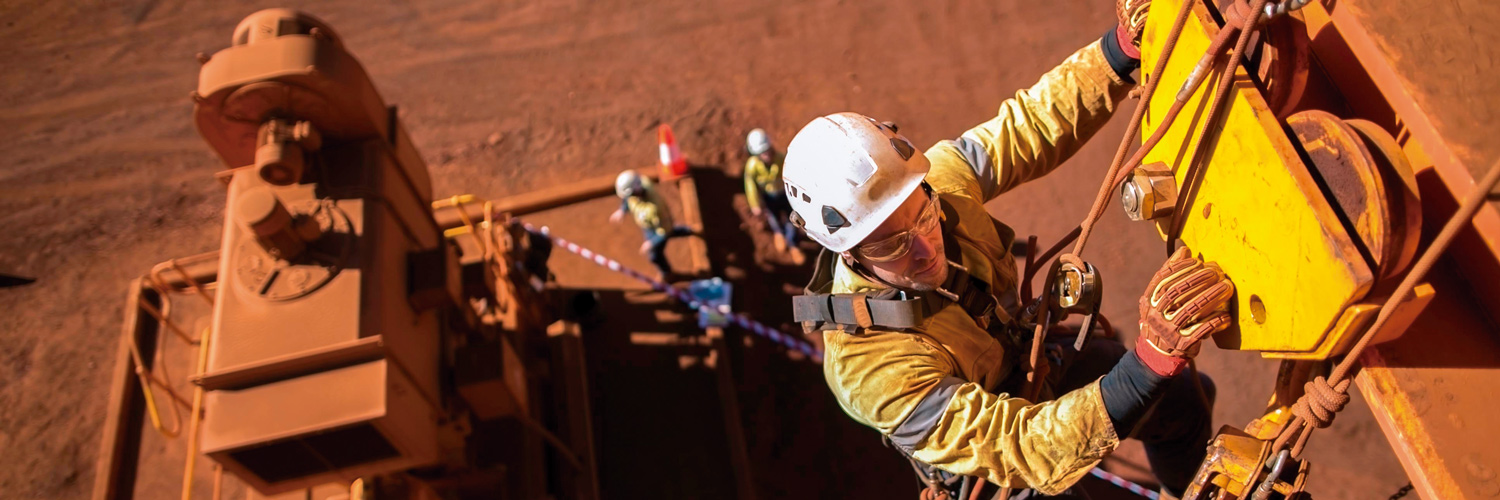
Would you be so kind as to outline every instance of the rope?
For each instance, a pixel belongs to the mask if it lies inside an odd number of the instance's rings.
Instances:
[[[1306,5],[1306,0],[1290,0],[1276,4],[1269,4],[1263,0],[1254,0],[1244,11],[1236,10],[1245,3],[1241,0],[1226,10],[1226,22],[1178,92],[1172,106],[1164,117],[1156,130],[1127,161],[1122,161],[1138,131],[1140,122],[1160,81],[1160,75],[1175,48],[1186,20],[1195,2],[1185,1],[1151,76],[1143,93],[1144,98],[1138,105],[1100,190],[1088,215],[1080,225],[1081,232],[1072,253],[1080,255],[1114,190],[1161,140],[1192,95],[1204,80],[1213,64],[1228,46],[1227,41],[1236,34],[1239,35],[1234,52],[1221,77],[1219,86],[1211,102],[1215,103],[1205,123],[1211,123],[1220,111],[1220,104],[1232,89],[1231,84],[1253,30],[1243,28],[1257,26],[1262,20],[1296,10]]]
[[[1233,91],[1233,82],[1254,31],[1254,27],[1260,22],[1263,8],[1268,4],[1267,0],[1251,0],[1248,18],[1243,20],[1243,29],[1239,30],[1238,40],[1218,83],[1218,87],[1215,91],[1209,112],[1203,121],[1205,134],[1208,130],[1213,129],[1218,118],[1225,109],[1229,94]],[[1197,160],[1209,152],[1208,147],[1213,142],[1201,137],[1184,178],[1184,187],[1190,188],[1196,183],[1197,175],[1205,163]],[[1168,233],[1169,244],[1179,234],[1186,219],[1183,215],[1187,210],[1173,210]],[[1191,195],[1184,196],[1180,195],[1180,199],[1191,199]],[[1222,31],[1219,38],[1224,38]],[[1165,130],[1165,126],[1157,131]]]
[[[1091,475],[1104,480],[1114,485],[1151,500],[1159,500],[1159,493],[1151,491],[1119,476],[1106,471],[1097,467],[1089,471]]]
[[[1196,2],[1184,1],[1182,7],[1179,11],[1160,55],[1143,94],[1144,98],[1138,103],[1112,162],[1106,178],[1113,180],[1123,165],[1123,161],[1131,143],[1135,138],[1150,101],[1161,81],[1160,75],[1164,70],[1170,55],[1174,51],[1186,23]],[[1094,222],[1101,216],[1116,183],[1106,183],[1101,186],[1088,215],[1080,226],[1081,233],[1072,253],[1080,254],[1091,232]],[[1038,262],[1046,262],[1043,258]]]
[[[653,290],[664,293],[702,314],[715,315],[722,315],[738,326],[786,347],[808,355],[815,361],[821,363],[822,353],[809,343],[758,322],[743,313],[723,313],[701,302],[685,291],[626,267],[616,260],[595,252],[552,233],[549,227],[544,226],[539,229],[528,223],[512,218],[513,223],[522,224],[527,230],[547,236],[554,244],[609,270],[623,274],[638,281],[648,284]]]
[[[1398,305],[1406,300],[1416,286],[1432,268],[1461,230],[1468,226],[1470,220],[1483,204],[1500,181],[1500,160],[1491,165],[1486,174],[1466,197],[1394,292],[1383,304],[1374,322],[1366,329],[1352,349],[1334,369],[1327,379],[1336,390],[1341,386],[1347,390],[1349,373],[1377,333],[1383,328]],[[1300,455],[1313,429],[1317,428],[1316,421],[1296,415],[1273,444],[1273,450],[1280,450],[1295,436],[1297,441],[1292,450],[1294,458]],[[1298,405],[1315,393],[1310,386],[1308,393],[1299,398]]]
[[[1337,412],[1341,411],[1350,400],[1347,391],[1350,381],[1346,379],[1341,381],[1336,385],[1330,385],[1325,377],[1320,376],[1305,384],[1305,396],[1300,398],[1292,407],[1293,414],[1317,428],[1324,428],[1329,426]]]

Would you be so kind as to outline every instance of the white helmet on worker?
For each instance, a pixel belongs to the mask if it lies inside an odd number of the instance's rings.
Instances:
[[[771,150],[773,146],[769,137],[766,131],[757,127],[747,134],[746,144],[747,150],[751,155],[759,155]]]
[[[617,176],[615,183],[615,191],[618,197],[622,198],[626,198],[634,193],[638,193],[644,189],[640,174],[636,171],[632,169],[623,171]]]
[[[802,129],[788,146],[783,175],[787,195],[796,216],[792,219],[812,239],[834,252],[845,252],[857,245],[889,217],[921,185],[930,165],[926,157],[892,126],[863,115],[845,112],[817,118]]]

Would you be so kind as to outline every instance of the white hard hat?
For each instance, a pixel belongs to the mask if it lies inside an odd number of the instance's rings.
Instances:
[[[748,133],[746,141],[748,152],[752,155],[758,155],[771,150],[773,146],[768,134],[763,129],[757,128]]]
[[[817,118],[802,129],[788,146],[783,175],[787,196],[800,221],[796,221],[809,237],[834,252],[844,252],[857,245],[890,216],[921,184],[930,167],[927,158],[892,127],[860,114],[845,112]]]
[[[632,192],[636,192],[643,189],[641,177],[637,171],[633,170],[625,170],[618,175],[615,184],[615,191],[618,197],[625,198],[629,196]]]

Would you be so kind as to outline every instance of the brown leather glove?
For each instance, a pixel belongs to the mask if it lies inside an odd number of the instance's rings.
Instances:
[[[1167,376],[1174,375],[1198,352],[1202,339],[1230,327],[1231,319],[1226,310],[1234,292],[1233,284],[1216,265],[1195,259],[1187,247],[1178,249],[1152,278],[1139,302],[1141,319],[1136,351],[1141,360],[1157,374]]]

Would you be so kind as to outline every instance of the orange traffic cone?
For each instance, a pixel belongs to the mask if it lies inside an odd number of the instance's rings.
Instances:
[[[664,123],[659,126],[658,136],[660,159],[662,170],[661,175],[663,179],[668,179],[681,177],[687,174],[687,165],[685,159],[681,153],[670,126]]]

